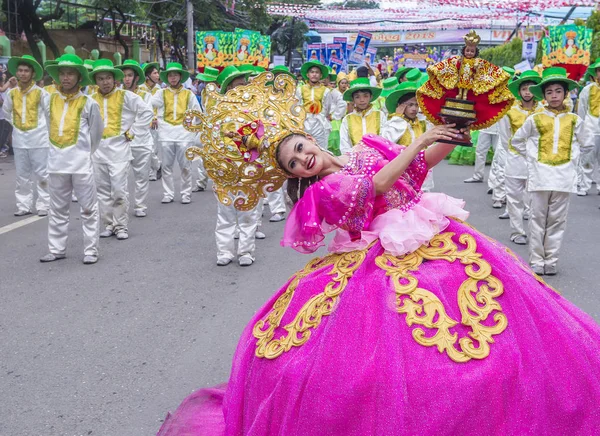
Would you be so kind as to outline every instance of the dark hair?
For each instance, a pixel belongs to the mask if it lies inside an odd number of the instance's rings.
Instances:
[[[123,72],[128,69],[132,71],[134,74],[135,80],[136,85],[139,79],[139,75],[138,75],[137,71],[132,68],[127,68],[125,67],[121,69]]]
[[[478,47],[476,48],[475,57],[479,57],[480,51],[480,50]],[[461,49],[461,53],[464,57],[466,46],[463,46]]]
[[[368,78],[369,76],[367,67],[363,66],[356,68],[356,72],[357,78]]]
[[[146,78],[147,77],[149,77],[156,69],[158,72],[158,68],[154,66],[149,66],[145,73]]]
[[[565,95],[566,96],[568,92],[569,92],[568,87],[564,82],[560,81],[551,81],[542,85],[542,93],[545,94],[545,92],[548,86],[558,84],[563,88]]]
[[[318,176],[314,176],[309,178],[301,178],[295,177],[286,170],[284,165],[280,159],[280,153],[281,145],[294,136],[306,136],[299,133],[291,133],[279,141],[276,147],[275,156],[277,162],[281,170],[285,172],[289,176],[287,180],[287,186],[286,190],[289,197],[293,204],[296,204],[310,186],[319,180]]]
[[[372,91],[368,89],[359,89],[353,92],[352,91],[351,97],[353,98],[355,94],[359,93],[360,92],[368,93],[371,97],[372,95]]]
[[[416,92],[410,92],[401,97],[398,101],[396,106],[397,106],[404,103],[412,98],[413,98],[416,96]]]
[[[35,70],[31,64],[24,62],[18,62],[17,67],[18,68],[20,66],[25,66],[29,68],[32,72],[34,74],[35,74]]]

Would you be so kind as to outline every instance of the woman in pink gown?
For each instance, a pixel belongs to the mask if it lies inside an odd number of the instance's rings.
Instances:
[[[438,126],[405,148],[370,134],[346,156],[334,157],[319,149],[311,137],[295,133],[277,143],[277,163],[288,175],[293,197],[300,194],[287,222],[282,244],[310,254],[323,244],[325,233],[336,231],[327,256],[312,260],[296,274],[255,314],[242,335],[234,357],[230,381],[225,385],[192,393],[165,421],[158,435],[170,435],[517,435],[600,434],[600,328],[591,318],[562,297],[507,248],[467,225],[463,202],[440,193],[421,193],[421,186],[429,170],[451,151],[452,146],[436,142],[459,133],[448,126]]]

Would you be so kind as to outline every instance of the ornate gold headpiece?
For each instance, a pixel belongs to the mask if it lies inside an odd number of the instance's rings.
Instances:
[[[250,84],[234,88],[223,95],[219,93],[213,82],[207,85],[207,102],[213,99],[206,114],[195,111],[187,111],[184,118],[184,126],[188,131],[199,132],[202,148],[190,147],[185,154],[191,161],[196,154],[202,157],[209,177],[213,180],[218,198],[224,205],[233,205],[236,209],[244,211],[253,209],[258,203],[261,197],[280,188],[287,177],[277,164],[275,153],[278,142],[292,133],[302,132],[305,113],[295,94],[295,84],[293,78],[287,75],[274,76],[271,72],[264,72],[253,79]]]
[[[477,46],[480,42],[481,41],[481,37],[474,31],[476,30],[471,30],[464,38],[465,44],[468,45],[473,46]]]

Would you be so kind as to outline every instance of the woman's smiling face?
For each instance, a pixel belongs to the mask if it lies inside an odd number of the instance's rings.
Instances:
[[[312,138],[294,134],[284,139],[278,146],[278,161],[281,168],[288,173],[299,178],[309,178],[318,175],[323,169],[324,164],[323,151],[317,146]]]

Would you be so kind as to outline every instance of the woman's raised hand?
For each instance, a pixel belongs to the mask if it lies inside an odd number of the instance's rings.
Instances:
[[[445,125],[440,125],[436,126],[428,131],[422,135],[414,141],[419,144],[419,148],[423,149],[437,142],[442,142],[447,141],[456,140],[462,137],[461,131],[455,128],[456,124],[449,124]]]

